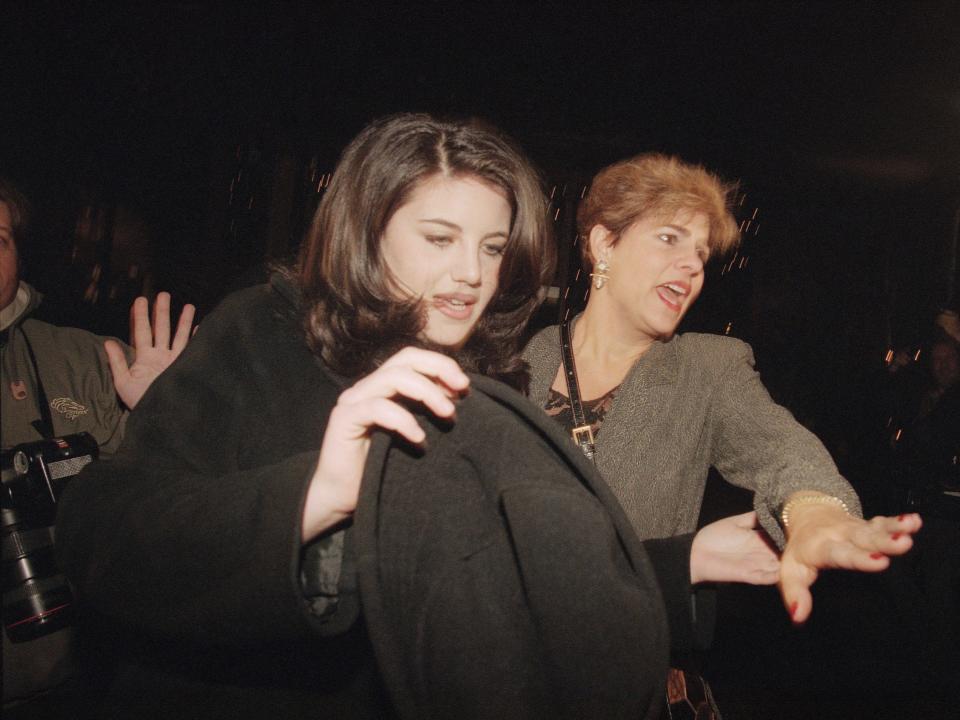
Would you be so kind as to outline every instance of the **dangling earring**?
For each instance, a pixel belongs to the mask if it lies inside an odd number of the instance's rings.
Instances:
[[[600,259],[597,263],[595,267],[596,272],[590,273],[590,277],[592,278],[596,289],[601,289],[609,278],[608,271],[610,267],[608,263],[604,259]]]

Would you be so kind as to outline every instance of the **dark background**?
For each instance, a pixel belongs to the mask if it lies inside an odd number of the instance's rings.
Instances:
[[[482,3],[324,3],[250,4],[191,2],[16,2],[4,4],[0,169],[22,187],[37,207],[34,237],[23,244],[27,278],[47,295],[46,312],[51,319],[125,337],[127,309],[134,295],[165,289],[206,313],[229,289],[261,277],[263,264],[292,255],[344,144],[370,119],[396,110],[483,116],[512,134],[538,163],[554,199],[562,262],[572,242],[574,204],[594,171],[611,161],[645,150],[671,151],[740,183],[745,243],[731,266],[716,265],[684,328],[729,333],[751,342],[772,394],[842,454],[851,414],[890,347],[919,348],[936,310],[955,307],[957,228],[960,207],[960,6],[955,0],[908,2],[764,2]]]
[[[740,183],[745,242],[733,265],[712,268],[704,295],[686,322],[686,328],[729,333],[751,342],[770,392],[820,435],[862,492],[871,489],[856,447],[867,402],[888,347],[919,348],[938,309],[955,308],[957,229],[960,196],[960,6],[955,0],[899,2],[408,3],[275,3],[258,8],[226,2],[4,3],[0,77],[0,173],[10,176],[35,203],[34,233],[23,248],[27,279],[46,293],[47,314],[57,320],[124,337],[128,304],[137,293],[166,289],[206,313],[230,288],[259,277],[263,264],[292,254],[342,147],[370,118],[407,110],[484,117],[513,135],[537,163],[553,196],[562,259],[572,240],[571,220],[577,197],[595,170],[614,160],[645,150],[671,151]],[[926,670],[916,653],[906,655],[900,672],[891,657],[909,645],[911,622],[901,611],[911,598],[866,581],[865,595],[837,587],[834,598],[872,597],[866,610],[855,600],[843,608],[846,625],[793,633],[771,594],[730,599],[714,675],[736,717],[737,691],[766,683],[783,693],[810,683],[838,694],[853,665],[855,701],[885,689],[903,692]],[[902,634],[847,632],[858,624],[898,622]],[[713,508],[735,507],[743,498],[707,495]]]

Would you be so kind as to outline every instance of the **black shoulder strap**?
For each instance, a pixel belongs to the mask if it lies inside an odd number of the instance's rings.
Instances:
[[[24,329],[21,326],[19,329],[23,337],[36,379],[37,397],[41,418],[33,421],[31,424],[43,438],[48,439],[55,437],[54,427],[48,399],[45,392],[40,373],[36,357],[31,344]]]
[[[588,459],[594,461],[595,451],[595,444],[591,425],[586,420],[581,401],[568,320],[563,320],[559,326],[561,351],[569,399],[573,415],[574,427],[571,432],[574,441],[581,449]]]

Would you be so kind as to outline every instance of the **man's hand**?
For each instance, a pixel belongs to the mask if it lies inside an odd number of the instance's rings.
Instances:
[[[155,301],[152,327],[148,313],[148,300],[144,297],[137,297],[131,308],[131,337],[135,355],[134,363],[128,366],[126,357],[120,345],[112,340],[105,341],[104,345],[117,394],[129,410],[134,408],[152,383],[181,353],[189,341],[196,308],[190,304],[185,305],[181,313],[172,343],[170,339],[170,295],[166,292],[159,292]]]

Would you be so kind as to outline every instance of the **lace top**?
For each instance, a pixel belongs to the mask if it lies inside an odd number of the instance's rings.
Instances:
[[[594,438],[596,438],[605,415],[612,405],[616,393],[619,389],[619,384],[603,395],[595,399],[581,402],[586,422],[591,425]],[[545,412],[556,420],[570,433],[575,427],[573,417],[572,407],[567,396],[551,388],[544,408]]]

